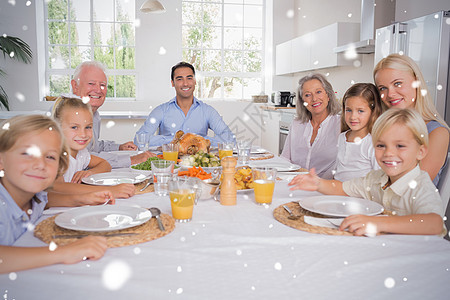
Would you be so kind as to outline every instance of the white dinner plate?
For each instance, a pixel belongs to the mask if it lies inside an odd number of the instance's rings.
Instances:
[[[75,208],[58,215],[55,219],[55,223],[60,227],[73,230],[86,231],[110,231],[128,228],[140,225],[148,221],[152,216],[150,211],[146,209],[137,207],[106,205],[107,206],[88,206]]]
[[[130,155],[130,156],[139,154],[143,152],[144,151],[132,150],[125,150],[121,151],[110,151],[110,153],[120,155]]]
[[[110,172],[106,173],[101,173],[92,175],[88,177],[83,178],[81,182],[92,185],[98,185],[111,186],[120,184],[125,183],[130,183],[134,184],[139,183],[147,179],[148,176],[139,172]]]
[[[346,217],[350,215],[359,214],[368,215],[370,216],[382,213],[384,210],[383,206],[376,202],[360,198],[356,198],[343,196],[317,196],[304,198],[299,201],[300,206],[305,209],[313,212],[329,216],[342,217]]]
[[[277,161],[257,160],[259,161],[250,161],[249,163],[250,167],[267,167],[274,168],[278,171],[281,172],[292,171],[300,169],[300,166],[295,164],[289,163],[291,162],[281,160]]]
[[[257,146],[252,146],[250,153],[251,154],[261,154],[269,152],[265,149]],[[236,147],[234,150],[233,148],[233,153],[236,154],[238,153],[238,151]]]

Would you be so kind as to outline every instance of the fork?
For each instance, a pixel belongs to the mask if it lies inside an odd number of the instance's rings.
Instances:
[[[301,216],[294,215],[292,211],[285,205],[283,205],[283,207],[289,214],[288,219],[295,220],[299,219]]]
[[[144,191],[147,187],[153,183],[153,180],[149,179],[148,180],[148,181],[146,185],[142,188],[138,191]]]

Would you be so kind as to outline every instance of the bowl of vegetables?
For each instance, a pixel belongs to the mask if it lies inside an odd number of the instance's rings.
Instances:
[[[161,158],[155,157],[151,157],[146,160],[146,161],[139,164],[133,165],[131,166],[132,170],[133,171],[138,172],[145,175],[149,176],[152,174],[151,167],[151,162],[157,160],[162,160]],[[180,168],[180,166],[176,165],[174,167],[174,173],[178,172],[178,171]]]
[[[180,164],[182,170],[186,170],[193,167],[202,167],[203,170],[207,172],[213,172],[221,168],[220,162],[219,158],[215,155],[207,152],[200,151],[193,155],[182,156]]]

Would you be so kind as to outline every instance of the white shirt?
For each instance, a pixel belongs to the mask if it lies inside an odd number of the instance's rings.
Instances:
[[[334,169],[337,152],[338,137],[340,130],[340,115],[328,115],[326,119],[321,123],[316,137],[311,146],[310,142],[313,132],[313,127],[310,121],[305,123],[295,120],[292,122],[289,133],[284,146],[281,156],[287,159],[292,163],[300,165],[300,167],[308,169],[315,168],[319,177],[326,179],[333,179],[332,169]]]
[[[421,170],[417,165],[415,168],[400,178],[394,183],[387,188],[383,189],[389,179],[383,170],[370,171],[365,177],[352,179],[343,183],[343,191],[350,196],[363,198],[374,201],[382,205],[386,209],[395,213],[400,216],[414,214],[422,214],[435,213],[441,216],[445,215],[441,198],[436,188],[430,178],[427,172]]]
[[[87,149],[86,148],[81,150],[77,152],[76,158],[73,158],[70,154],[69,165],[69,166],[66,172],[65,172],[63,176],[65,182],[70,182],[75,173],[79,171],[84,170],[89,164],[91,157],[91,155]]]
[[[363,177],[370,171],[380,169],[375,157],[375,154],[371,135],[368,134],[358,142],[348,142],[346,136],[347,131],[340,134],[338,140],[338,151],[336,163],[336,172],[334,178],[340,181],[346,181],[354,178]]]

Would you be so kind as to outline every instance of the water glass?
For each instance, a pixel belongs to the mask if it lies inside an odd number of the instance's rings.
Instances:
[[[149,146],[150,137],[148,133],[137,133],[136,136],[136,140],[138,148],[141,151],[147,151]]]
[[[174,163],[173,161],[163,160],[155,160],[151,162],[151,163],[155,193],[160,196],[164,196],[168,195],[168,185],[173,175]]]
[[[177,222],[187,222],[191,221],[193,213],[193,209],[199,195],[200,194],[198,188],[199,188],[198,183],[196,178],[189,178],[175,177],[169,183],[170,198],[172,211],[172,215]]]
[[[178,157],[178,150],[179,146],[180,145],[176,144],[168,143],[170,144],[166,144],[162,145],[163,154],[163,158],[166,160],[174,161],[175,165],[177,163]]]
[[[245,165],[249,163],[250,155],[251,150],[252,142],[251,140],[239,140],[238,142],[237,140],[238,158],[238,165]]]
[[[255,202],[258,204],[271,204],[272,202],[273,195],[276,177],[277,175],[277,170],[274,168],[258,167],[254,167],[256,168],[252,168],[253,182],[255,198]]]
[[[218,147],[219,157],[221,161],[223,158],[224,157],[233,155],[233,151],[235,144],[232,142],[226,142],[222,143],[218,143]]]

